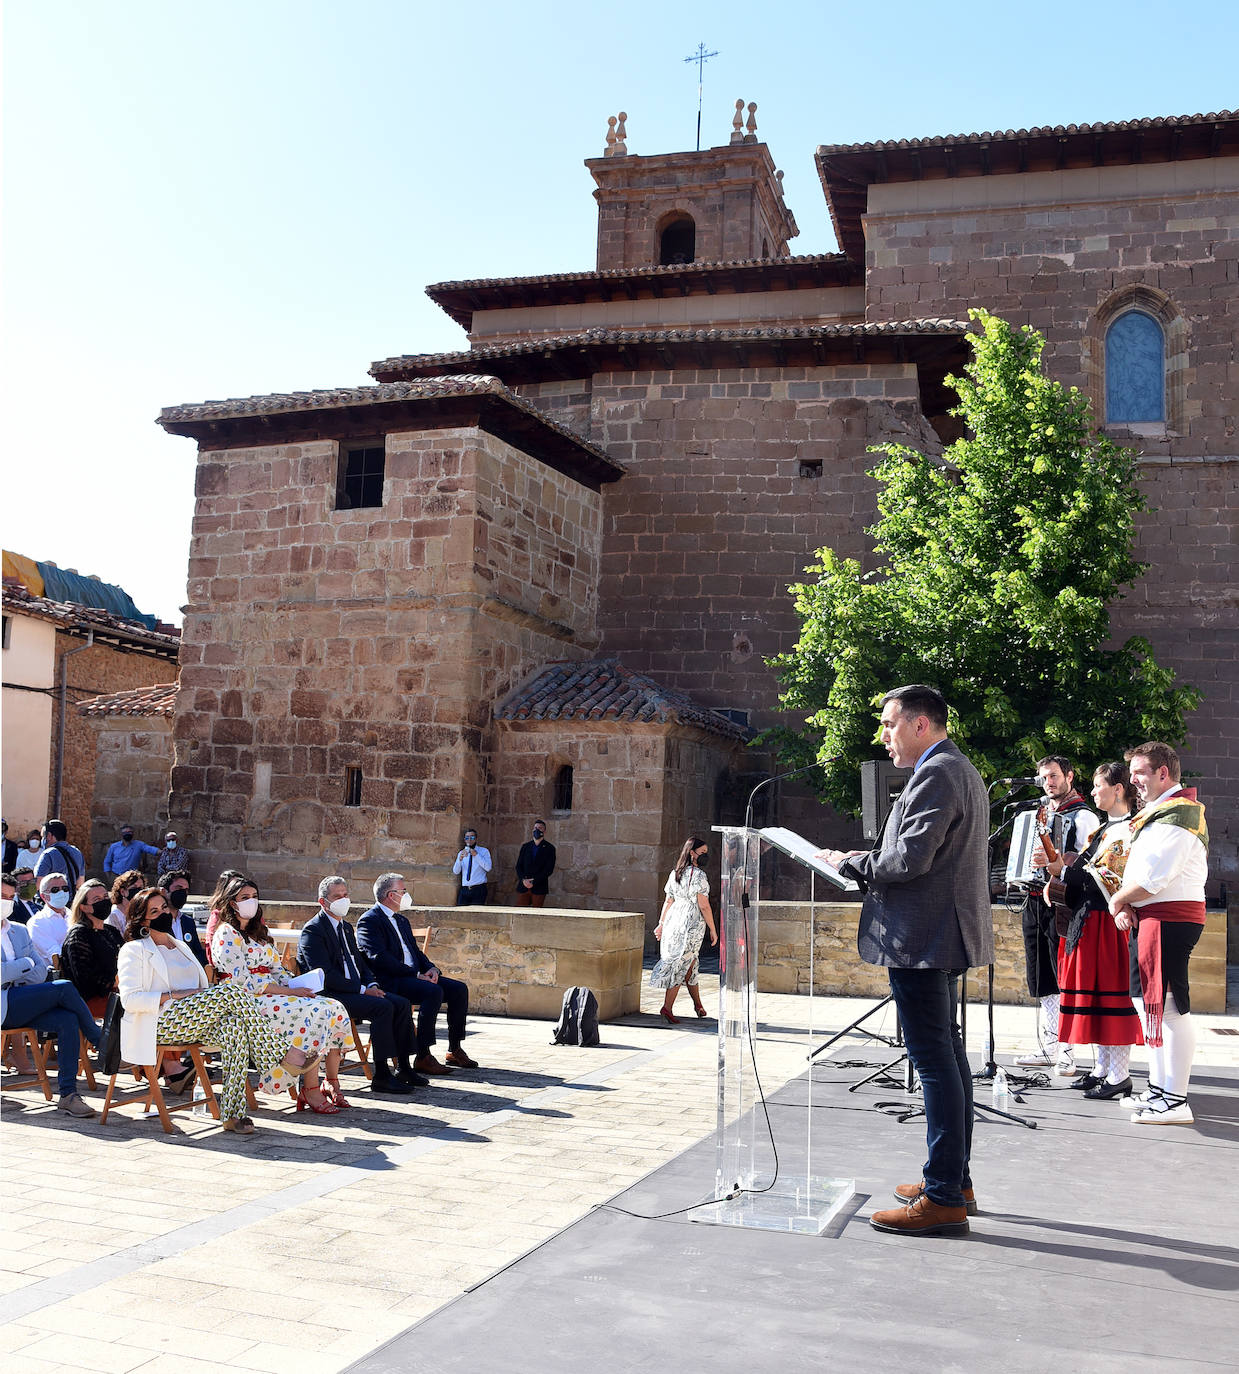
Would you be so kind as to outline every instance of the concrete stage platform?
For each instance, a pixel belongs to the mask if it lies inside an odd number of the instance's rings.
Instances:
[[[781,1371],[862,1370],[1145,1371],[1234,1369],[1239,1312],[1239,1072],[1205,1068],[1191,1085],[1196,1127],[1138,1128],[1113,1104],[1087,1103],[1065,1085],[1027,1091],[1021,1111],[1037,1121],[1037,1129],[984,1118],[975,1127],[973,1170],[980,1212],[965,1238],[901,1238],[875,1232],[866,1222],[870,1212],[892,1204],[892,1185],[917,1179],[924,1156],[924,1117],[900,1121],[913,1098],[887,1084],[846,1091],[864,1072],[824,1062],[813,1070],[815,1172],[856,1177],[857,1198],[820,1238],[697,1224],[681,1216],[646,1221],[607,1207],[597,1209],[350,1367],[357,1374],[500,1370],[505,1374],[647,1374],[651,1370],[736,1374],[756,1368]],[[708,1137],[615,1198],[612,1206],[653,1216],[696,1203],[713,1187],[713,1140]],[[769,1106],[784,1171],[804,1170],[807,1076],[779,1091]]]

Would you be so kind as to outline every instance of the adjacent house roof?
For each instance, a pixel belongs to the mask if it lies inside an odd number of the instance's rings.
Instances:
[[[168,432],[195,438],[204,449],[225,449],[390,432],[399,428],[421,429],[476,426],[487,430],[590,486],[617,480],[624,472],[623,466],[516,394],[493,375],[461,374],[409,380],[385,381],[377,385],[257,396],[166,407],[157,420]],[[470,354],[460,354],[463,361],[474,361]]]
[[[145,653],[175,661],[179,658],[180,630],[163,624],[158,630],[152,630],[143,622],[130,620],[101,609],[33,595],[18,581],[6,578],[3,585],[3,604],[5,613],[21,615],[53,623],[61,630],[82,637],[93,632],[94,641],[133,652]]]
[[[561,335],[480,346],[470,351],[393,357],[373,363],[370,373],[385,382],[403,378],[434,376],[481,363],[511,384],[568,378],[585,378],[600,372],[695,368],[806,365],[876,361],[913,361],[949,370],[962,364],[966,354],[967,323],[946,318],[911,321],[715,329],[593,329]]]
[[[556,662],[507,695],[493,711],[497,720],[548,721],[624,721],[646,723],[677,723],[690,725],[740,741],[748,738],[750,732],[727,717],[700,705],[685,693],[660,686],[655,680],[627,669],[613,658],[583,662]]]
[[[139,687],[93,697],[78,703],[77,710],[83,715],[93,717],[117,716],[132,717],[172,717],[178,683],[170,683]]]
[[[426,294],[467,331],[471,329],[474,312],[487,310],[685,296],[808,289],[863,284],[863,270],[842,252],[767,259],[713,262],[550,274],[538,276],[479,279],[436,283],[426,287]]]
[[[1216,157],[1239,154],[1239,111],[1220,112],[1079,125],[1075,124],[819,147],[815,156],[836,237],[846,256],[859,263],[864,261],[863,217],[871,184],[1089,167],[1118,166]]]

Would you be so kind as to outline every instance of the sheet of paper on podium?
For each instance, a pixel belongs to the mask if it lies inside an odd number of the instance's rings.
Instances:
[[[760,829],[761,839],[782,852],[794,858],[841,890],[854,892],[860,890],[856,881],[845,876],[823,859],[816,858],[819,848],[789,829],[778,827]]]

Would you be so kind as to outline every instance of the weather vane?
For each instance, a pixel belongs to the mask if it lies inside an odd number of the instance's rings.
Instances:
[[[697,125],[696,150],[700,152],[702,105],[703,75],[704,62],[715,56],[719,55],[717,51],[710,52],[706,51],[704,42],[699,42],[696,53],[683,59],[685,63],[697,63],[699,71]]]

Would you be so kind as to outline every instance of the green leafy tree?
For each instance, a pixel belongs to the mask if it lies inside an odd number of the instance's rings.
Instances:
[[[1108,606],[1147,569],[1132,557],[1135,514],[1146,506],[1135,484],[1136,456],[1098,434],[1085,397],[1046,378],[1041,368],[1043,336],[976,309],[972,357],[961,377],[950,377],[966,432],[939,460],[898,444],[878,447],[879,521],[870,529],[879,563],[873,572],[822,548],[806,582],[791,587],[802,630],[794,651],[770,660],[780,676],[782,705],[805,720],[805,730],[778,729],[765,733],[789,766],[839,756],[839,764],[814,776],[820,795],[844,811],[858,809],[860,763],[881,754],[874,744],[876,702],[890,686],[919,681],[937,685],[952,706],[951,732],[987,778],[1025,771],[1046,753],[1063,753],[1087,768],[1148,737],[1181,743],[1185,716],[1201,696],[1156,663],[1147,640],[1137,637],[1111,648]]]

